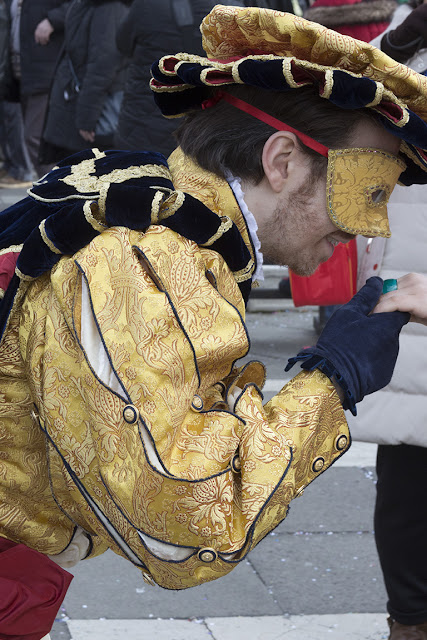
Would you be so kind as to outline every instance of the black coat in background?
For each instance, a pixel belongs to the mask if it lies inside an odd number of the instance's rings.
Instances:
[[[10,25],[8,9],[4,0],[0,0],[0,100],[4,97],[7,79],[9,64],[10,64],[9,57],[9,33]]]
[[[128,9],[125,4],[117,0],[73,0],[66,17],[65,28],[65,45],[63,54],[56,70],[51,92],[47,117],[43,137],[50,144],[65,150],[65,154],[84,149],[91,145],[79,135],[79,130],[94,131],[108,95],[124,89],[125,71],[128,61],[118,50],[116,44],[117,27],[126,15]],[[72,87],[75,85],[73,71],[78,80],[80,91],[73,95]],[[64,96],[65,90],[72,99],[66,100]]]
[[[23,0],[21,10],[20,33],[21,76],[20,87],[21,95],[24,96],[48,93],[52,80],[57,60],[63,43],[65,18],[70,2],[62,0]],[[34,33],[38,24],[47,17],[54,29],[48,44],[42,45],[35,43]]]
[[[177,127],[179,120],[166,120],[156,106],[149,86],[151,65],[162,56],[183,51],[203,55],[199,26],[203,19],[217,2],[213,0],[190,0],[194,18],[193,37],[189,38],[178,26],[174,15],[172,3],[176,0],[134,0],[127,17],[120,26],[117,37],[117,44],[122,53],[132,58],[128,69],[126,87],[120,115],[116,146],[121,149],[158,151],[167,156],[176,146],[171,134]],[[193,44],[193,50],[189,52],[187,44],[190,39]],[[229,4],[241,5],[240,1],[232,0]]]

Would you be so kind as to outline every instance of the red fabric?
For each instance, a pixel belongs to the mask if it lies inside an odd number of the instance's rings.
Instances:
[[[20,252],[10,252],[0,255],[0,289],[5,291],[14,273],[15,268],[18,257]]]
[[[17,544],[6,539],[0,537],[0,640],[39,640],[49,633],[73,576],[57,565],[46,556],[21,544]]]
[[[335,30],[344,35],[347,35],[357,39],[369,42],[385,31],[389,24],[389,22],[370,22],[372,23],[363,24],[341,25],[338,27],[334,27]]]
[[[321,264],[313,275],[306,277],[298,276],[289,270],[290,283],[292,296],[295,306],[314,305],[325,306],[339,304],[346,304],[356,292],[357,278],[357,251],[356,240],[352,239],[349,243],[337,245],[331,258],[327,261]]]
[[[361,15],[366,12],[367,21],[363,23],[344,23],[329,27],[341,34],[349,36],[367,42],[369,42],[385,31],[388,26],[390,21],[381,22],[369,21],[368,17],[370,9],[370,4],[364,0],[316,0],[309,8],[328,7],[341,7],[349,5],[361,4],[360,9]]]

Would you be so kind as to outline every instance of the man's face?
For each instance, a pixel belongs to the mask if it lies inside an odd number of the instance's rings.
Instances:
[[[264,256],[277,264],[284,264],[290,267],[296,274],[305,276],[310,275],[316,270],[320,263],[324,262],[332,256],[335,247],[339,242],[346,243],[355,236],[349,234],[336,227],[327,214],[326,189],[326,164],[323,172],[313,178],[312,162],[307,156],[307,163],[302,163],[298,183],[292,189],[288,189],[281,197],[270,221],[259,224],[259,236]],[[347,148],[368,147],[381,149],[394,155],[398,155],[400,140],[373,121],[367,120],[359,123]]]

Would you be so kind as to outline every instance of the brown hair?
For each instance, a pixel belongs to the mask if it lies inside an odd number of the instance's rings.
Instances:
[[[201,167],[222,177],[229,171],[234,175],[257,184],[262,180],[264,173],[262,166],[262,152],[265,142],[276,130],[270,126],[221,99],[217,104],[207,109],[195,111],[188,114],[174,135],[184,152],[195,160]],[[361,120],[375,117],[367,110],[345,110],[320,97],[317,89],[310,87],[289,90],[287,93],[270,91],[248,86],[232,85],[226,88],[227,92],[247,102],[308,135],[328,147],[339,148],[348,144],[355,127]],[[312,159],[313,169],[319,176],[326,168],[326,159],[299,141],[301,147]],[[211,91],[206,97],[214,95],[216,91]]]

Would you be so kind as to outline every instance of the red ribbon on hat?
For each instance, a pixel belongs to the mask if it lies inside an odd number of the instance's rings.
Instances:
[[[289,125],[246,102],[224,91],[219,91],[212,97],[202,102],[201,106],[204,110],[217,104],[220,100],[224,100],[230,104],[274,128],[280,131],[288,131],[294,133],[302,143],[321,155],[327,158],[328,154],[329,148],[315,140],[309,136],[297,130]]]

